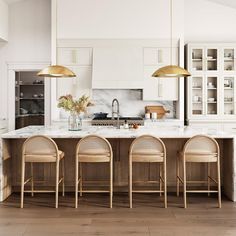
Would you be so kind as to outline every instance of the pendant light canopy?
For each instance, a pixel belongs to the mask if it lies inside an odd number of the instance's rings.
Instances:
[[[170,78],[187,77],[191,75],[187,70],[181,67],[172,64],[172,48],[172,42],[173,24],[173,4],[173,0],[170,0],[170,36],[170,52],[171,64],[167,66],[159,68],[159,69],[155,71],[152,75],[152,77],[168,77]]]
[[[76,74],[72,71],[66,67],[58,65],[52,65],[43,69],[37,74],[38,76],[54,78],[61,78],[72,77],[76,77]]]

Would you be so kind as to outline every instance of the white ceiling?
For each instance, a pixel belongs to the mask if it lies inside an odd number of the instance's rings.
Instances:
[[[234,0],[207,0],[209,1],[220,4],[234,8],[236,8],[236,1]]]
[[[206,0],[209,1],[220,4],[234,8],[236,8],[236,0]],[[24,0],[5,0],[5,2],[7,2],[9,4],[16,2],[22,1]]]
[[[9,4],[14,3],[19,1],[23,1],[21,0],[4,0],[5,2]]]

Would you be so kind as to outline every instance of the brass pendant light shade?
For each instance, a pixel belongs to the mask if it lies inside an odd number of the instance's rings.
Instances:
[[[172,65],[172,57],[173,57],[172,53],[173,47],[172,49],[172,44],[173,36],[172,38],[173,28],[173,0],[170,0],[170,65],[163,67],[162,67],[155,71],[152,75],[152,77],[162,77],[166,78],[167,77],[171,78],[186,77],[191,76],[191,74],[185,69],[176,65]]]
[[[181,67],[174,65],[167,65],[169,66],[162,67],[154,72],[152,75],[152,77],[170,77],[168,78],[175,77],[185,77],[190,76],[190,73],[185,69]]]
[[[75,73],[71,71],[71,70],[66,67],[58,65],[52,65],[43,69],[37,74],[38,76],[47,77],[59,78],[72,77],[76,77]]]

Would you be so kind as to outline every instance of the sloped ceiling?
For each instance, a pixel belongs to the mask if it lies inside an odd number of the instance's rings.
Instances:
[[[236,8],[236,0],[206,0],[208,1],[220,4],[234,8]],[[24,0],[5,0],[5,2],[7,2],[9,4],[16,2],[22,1]]]
[[[234,8],[236,8],[236,0],[208,0],[208,1],[220,4]]]
[[[22,0],[4,0],[5,2],[9,4],[21,1],[24,1]]]

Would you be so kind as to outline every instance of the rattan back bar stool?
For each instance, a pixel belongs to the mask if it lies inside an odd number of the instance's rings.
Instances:
[[[64,152],[58,150],[57,144],[50,138],[46,136],[41,135],[37,135],[29,138],[24,142],[22,149],[22,154],[21,177],[21,209],[24,205],[24,193],[27,192],[31,193],[32,196],[34,196],[34,193],[38,193],[55,192],[55,208],[58,208],[58,200],[59,184],[62,183],[62,195],[64,196]],[[33,166],[35,163],[55,163],[56,173],[55,186],[55,190],[35,190],[34,187],[35,179],[34,181]],[[30,163],[31,175],[28,179],[25,180],[25,175],[26,163]],[[25,190],[25,185],[31,181],[31,190]],[[59,173],[60,169],[59,167],[62,160],[62,177],[59,177]]]
[[[182,150],[177,157],[177,161],[176,165],[177,169],[177,196],[179,196],[179,191],[180,183],[184,184],[183,185],[184,204],[184,208],[187,208],[187,193],[208,193],[208,195],[211,193],[218,193],[218,205],[221,209],[221,191],[220,168],[220,151],[219,146],[217,142],[214,138],[204,135],[196,135],[188,140],[184,146]],[[207,163],[207,181],[195,181],[187,180],[186,174],[187,170],[187,163]],[[187,190],[187,185],[193,183],[207,183],[207,190]],[[212,163],[216,164],[217,179],[213,178],[210,172]],[[217,190],[211,190],[211,182],[214,182],[217,186]],[[183,171],[182,174],[182,178],[180,175],[180,163]]]
[[[79,191],[81,197],[83,192],[109,192],[110,194],[110,208],[112,208],[113,185],[113,155],[112,148],[108,140],[100,136],[96,135],[88,135],[80,140],[77,145],[76,150],[76,158],[75,156],[76,161],[75,166],[76,166],[75,171],[75,208],[79,207],[78,206],[78,188],[80,185],[80,189]],[[110,184],[109,190],[84,190],[83,187],[82,164],[84,163],[109,163],[109,169],[110,173],[109,186]]]
[[[166,165],[166,149],[164,144],[162,140],[156,137],[149,135],[142,135],[134,140],[131,145],[130,147],[129,154],[129,192],[130,208],[132,208],[132,194],[133,192],[140,193],[161,193],[159,194],[164,193],[164,207],[167,208],[167,188]],[[144,181],[146,182],[159,183],[159,190],[133,190],[133,180],[132,173],[133,165],[134,161],[136,163],[159,163],[160,167],[159,178],[157,181]],[[162,183],[164,186],[164,190],[162,190]]]

